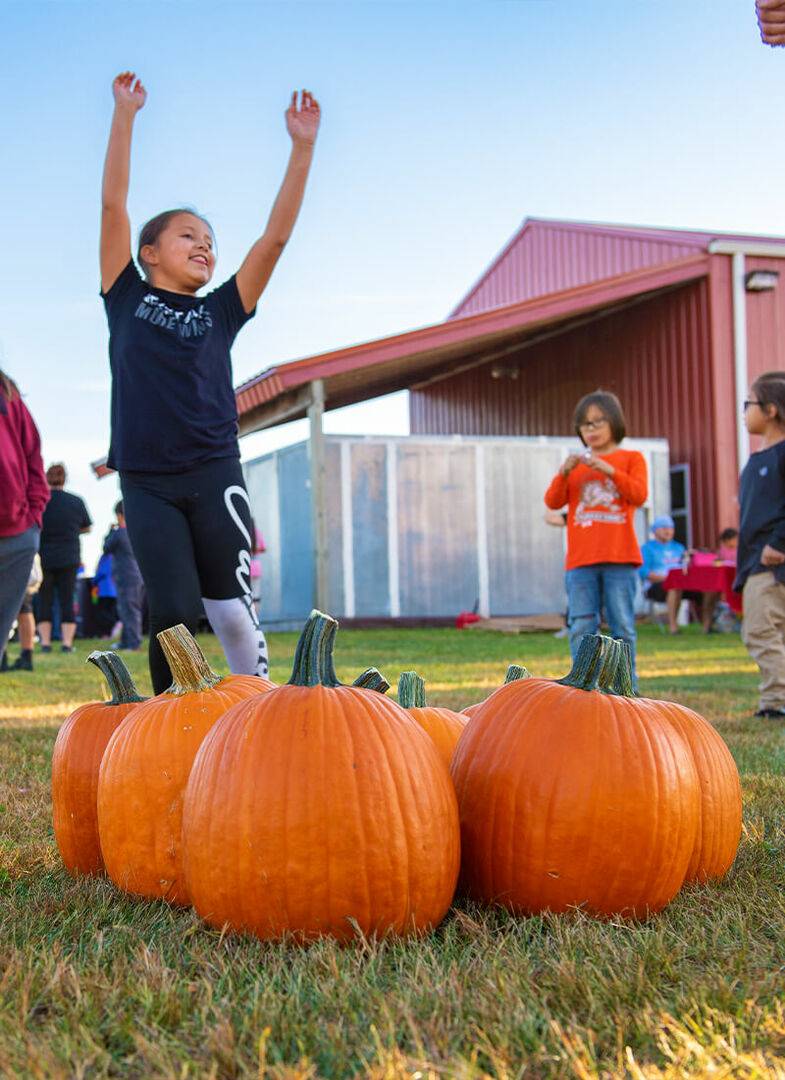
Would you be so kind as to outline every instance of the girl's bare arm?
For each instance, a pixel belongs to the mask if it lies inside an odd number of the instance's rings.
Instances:
[[[130,224],[127,212],[132,131],[135,117],[146,101],[146,90],[133,73],[126,72],[117,76],[112,87],[115,105],[103,173],[100,254],[101,286],[104,293],[108,291],[127,264],[131,256]]]
[[[246,312],[252,311],[268,282],[279,258],[292,233],[302,203],[320,120],[320,109],[317,101],[308,91],[302,91],[300,103],[296,92],[286,113],[287,129],[292,139],[292,149],[286,173],[263,234],[250,250],[237,273],[236,279],[241,301]]]

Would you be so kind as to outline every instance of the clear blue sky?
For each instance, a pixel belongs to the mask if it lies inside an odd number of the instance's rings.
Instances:
[[[218,281],[232,273],[264,223],[289,151],[282,115],[291,89],[304,86],[319,96],[324,116],[311,182],[297,230],[253,321],[238,338],[233,359],[238,383],[270,364],[441,320],[527,215],[785,234],[785,143],[781,131],[785,90],[785,53],[760,44],[752,0],[536,0],[466,3],[112,3],[28,3],[2,6],[3,63],[0,72],[4,285],[0,298],[0,363],[19,381],[42,433],[45,461],[66,460],[73,488],[87,499],[97,525],[83,552],[90,570],[118,492],[115,480],[94,481],[86,464],[107,451],[109,389],[105,325],[98,293],[97,251],[100,172],[112,107],[110,83],[117,70],[136,69],[150,94],[137,123],[130,204],[133,228],[164,207],[188,202],[210,217],[218,237]],[[329,430],[407,431],[405,394],[331,415]],[[302,435],[301,426],[247,439],[246,458]]]

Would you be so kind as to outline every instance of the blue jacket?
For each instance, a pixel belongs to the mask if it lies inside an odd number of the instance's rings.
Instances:
[[[667,574],[671,569],[681,566],[686,549],[682,544],[674,540],[664,543],[653,538],[642,545],[641,550],[643,562],[639,569],[639,573],[643,581],[647,583],[649,572]]]
[[[100,558],[96,567],[94,578],[94,583],[97,589],[97,594],[99,598],[116,598],[117,594],[112,575],[112,556],[108,554],[103,554]]]

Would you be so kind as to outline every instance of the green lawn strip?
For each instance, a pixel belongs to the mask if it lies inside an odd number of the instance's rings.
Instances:
[[[519,919],[460,901],[441,928],[421,941],[364,942],[342,949],[327,940],[307,949],[287,944],[268,945],[206,929],[191,911],[126,898],[105,880],[72,881],[62,867],[51,835],[49,771],[60,703],[102,698],[100,677],[83,659],[96,643],[79,643],[77,656],[40,656],[34,676],[3,676],[0,685],[0,1074],[12,1076],[166,1077],[297,1076],[460,1077],[663,1076],[704,1076],[713,1069],[750,1077],[785,1068],[785,1021],[780,997],[785,971],[785,741],[782,727],[753,720],[756,674],[737,638],[687,632],[674,639],[646,626],[640,638],[641,691],[681,701],[711,719],[726,739],[743,774],[745,832],[736,866],[725,882],[685,889],[664,913],[644,924],[593,921],[580,915]],[[502,681],[508,662],[522,662],[536,675],[559,676],[569,668],[566,645],[552,636],[445,630],[340,631],[337,654],[339,675],[348,681],[372,663],[395,684],[399,671],[414,667],[426,678],[430,702],[457,707],[480,699]],[[270,640],[275,681],[288,679],[295,635],[272,634]],[[144,654],[134,654],[129,663],[142,691],[150,693]],[[199,639],[216,669],[223,670],[213,638]]]

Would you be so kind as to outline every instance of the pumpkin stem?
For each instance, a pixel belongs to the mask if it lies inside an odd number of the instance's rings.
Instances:
[[[368,689],[385,695],[390,688],[390,684],[382,674],[377,669],[372,667],[366,670],[354,680],[352,685],[357,688]]]
[[[334,643],[338,625],[336,620],[317,610],[313,610],[304,627],[296,647],[292,675],[287,685],[314,687],[320,685],[334,688],[342,685],[337,678],[334,668],[333,655]]]
[[[398,704],[405,709],[417,708],[424,708],[426,704],[425,684],[423,679],[414,671],[402,672],[399,678],[398,689]]]
[[[607,693],[625,697],[634,697],[638,696],[634,688],[632,669],[632,656],[629,644],[621,639],[614,639],[612,645],[608,659],[609,674],[605,675],[604,669],[600,676],[600,688]],[[611,670],[611,661],[613,657],[613,664]]]
[[[111,696],[110,700],[105,703],[108,705],[123,705],[148,700],[141,696],[128,669],[122,659],[115,651],[93,651],[87,658],[87,662],[93,663],[100,671],[106,680]]]
[[[165,692],[171,695],[180,696],[190,693],[202,692],[210,689],[222,681],[222,677],[211,669],[202,651],[193,637],[182,623],[158,633],[157,637],[172,673],[173,683]]]
[[[581,639],[576,657],[571,670],[567,676],[557,681],[559,684],[585,690],[597,690],[600,675],[609,649],[612,644],[612,639],[602,635],[591,635],[587,634]]]
[[[510,664],[507,669],[506,675],[504,681],[505,685],[511,682],[531,678],[531,674],[524,666],[516,664]]]

